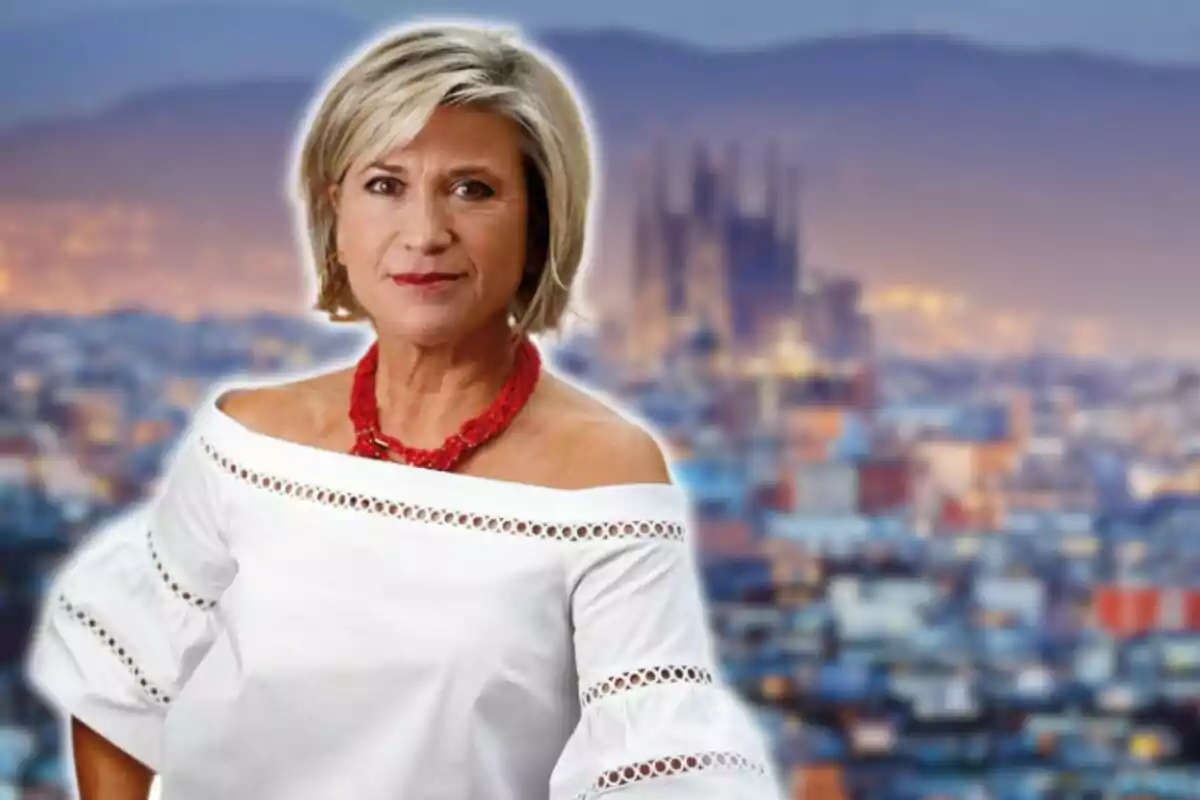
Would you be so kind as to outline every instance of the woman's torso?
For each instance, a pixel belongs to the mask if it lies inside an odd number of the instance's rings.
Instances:
[[[564,551],[591,514],[602,519],[607,488],[573,491],[464,475],[446,475],[347,456],[253,431],[215,407],[206,425],[205,450],[221,470],[226,538],[239,572],[217,607],[222,632],[168,714],[162,779],[165,798],[363,798],[531,800],[545,796],[553,765],[579,717]]]

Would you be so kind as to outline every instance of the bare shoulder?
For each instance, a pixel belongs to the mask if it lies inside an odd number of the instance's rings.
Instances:
[[[326,427],[340,396],[348,391],[348,376],[343,370],[292,382],[260,387],[235,388],[225,392],[218,398],[217,405],[221,411],[248,429],[270,436],[304,442]]]
[[[543,405],[543,416],[548,420],[546,427],[556,453],[560,454],[566,482],[577,488],[585,488],[620,484],[671,483],[667,457],[661,445],[646,427],[623,414],[614,407],[561,379],[554,378]]]

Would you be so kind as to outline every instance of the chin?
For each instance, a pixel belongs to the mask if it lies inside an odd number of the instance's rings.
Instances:
[[[385,313],[374,316],[376,326],[380,334],[397,338],[424,346],[435,346],[451,343],[462,338],[472,327],[469,315],[459,312],[455,309],[444,307],[412,307],[404,309],[388,309]]]
[[[378,322],[379,333],[393,337],[422,346],[437,346],[451,343],[461,338],[467,327],[452,320],[436,321],[417,321],[409,319],[404,321]]]

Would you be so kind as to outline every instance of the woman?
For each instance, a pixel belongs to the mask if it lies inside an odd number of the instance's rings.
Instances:
[[[153,772],[160,774],[166,800],[520,800],[589,798],[765,798],[778,796],[759,731],[718,679],[686,528],[686,496],[670,483],[663,456],[651,435],[549,372],[528,337],[557,327],[584,253],[590,183],[588,136],[572,93],[548,62],[509,34],[463,25],[429,25],[392,34],[363,51],[327,89],[311,118],[300,152],[300,202],[316,265],[319,308],[338,320],[368,320],[376,339],[355,368],[282,385],[221,391],[200,410],[153,503],[104,529],[59,572],[28,663],[31,681],[71,719],[76,769],[85,800],[144,797]]]

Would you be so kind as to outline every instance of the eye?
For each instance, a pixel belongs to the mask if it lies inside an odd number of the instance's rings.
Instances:
[[[393,196],[399,193],[403,189],[403,184],[398,178],[387,176],[381,176],[368,181],[365,186],[366,190],[371,193],[388,196]]]
[[[492,197],[495,193],[493,189],[481,181],[472,179],[463,181],[455,185],[453,191],[455,195],[463,199],[470,200],[479,200]]]

